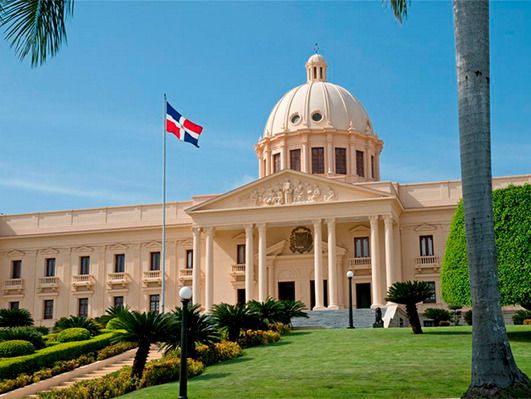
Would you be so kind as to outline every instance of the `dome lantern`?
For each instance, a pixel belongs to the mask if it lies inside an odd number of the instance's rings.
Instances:
[[[307,78],[307,82],[317,81],[322,82],[327,81],[327,65],[326,61],[322,55],[315,53],[308,60],[306,64]]]

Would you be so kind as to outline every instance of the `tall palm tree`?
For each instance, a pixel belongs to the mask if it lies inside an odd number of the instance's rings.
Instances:
[[[65,22],[67,18],[73,15],[74,5],[74,0],[0,0],[0,25],[5,31],[5,36],[21,61],[29,55],[31,56],[31,64],[33,67],[44,64],[48,56],[54,57],[63,43],[67,41]]]
[[[406,306],[406,311],[410,325],[414,334],[421,334],[423,333],[416,304],[430,298],[434,293],[433,288],[428,283],[420,281],[408,281],[404,282],[395,282],[388,290],[386,301],[402,304]]]
[[[129,311],[125,310],[118,313],[118,320],[116,323],[116,328],[125,330],[125,333],[116,337],[116,341],[127,341],[137,343],[138,347],[133,363],[131,377],[141,379],[149,353],[150,345],[157,342],[166,342],[172,335],[176,327],[176,323],[172,315],[167,313],[163,314],[151,311],[141,313],[137,311]]]
[[[458,102],[462,183],[468,259],[473,315],[472,360],[472,380],[464,397],[500,397],[512,391],[521,391],[523,397],[531,397],[531,382],[517,367],[510,347],[504,324],[500,302],[493,222],[490,134],[490,60],[489,37],[489,0],[454,0],[453,6],[458,88]],[[390,0],[393,10],[399,21],[407,15],[408,0]]]

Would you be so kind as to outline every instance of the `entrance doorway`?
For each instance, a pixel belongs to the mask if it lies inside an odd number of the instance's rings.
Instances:
[[[246,302],[246,293],[245,289],[237,289],[237,304],[245,304]]]
[[[310,306],[310,310],[314,308],[315,304],[315,287],[314,280],[310,280],[310,300],[311,304]],[[327,280],[323,280],[323,303],[324,307],[328,307],[328,291]]]
[[[371,304],[371,284],[369,283],[357,283],[356,286],[356,307],[359,308],[370,308]]]
[[[278,282],[278,294],[279,300],[295,300],[295,282],[293,281],[289,281],[287,282]]]

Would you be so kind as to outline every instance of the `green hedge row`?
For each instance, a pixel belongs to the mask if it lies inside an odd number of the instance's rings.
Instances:
[[[56,361],[73,359],[88,352],[93,352],[111,344],[111,340],[117,333],[112,332],[100,335],[89,340],[76,342],[71,342],[60,344],[45,348],[33,354],[24,356],[20,356],[0,361],[0,379],[14,378],[23,373],[31,373],[44,367],[48,367]]]

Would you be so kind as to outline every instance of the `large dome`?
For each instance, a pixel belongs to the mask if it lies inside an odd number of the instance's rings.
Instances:
[[[263,137],[269,137],[279,134],[304,130],[315,130],[332,129],[346,131],[354,131],[371,135],[374,134],[371,123],[366,111],[358,100],[347,90],[342,87],[327,81],[327,65],[325,59],[319,54],[313,54],[306,63],[307,77],[307,82],[290,90],[280,99],[271,112],[266,124]]]

